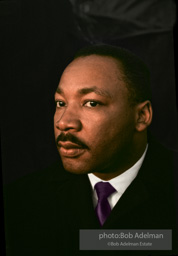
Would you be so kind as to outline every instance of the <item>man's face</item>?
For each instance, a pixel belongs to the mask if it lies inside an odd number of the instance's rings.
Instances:
[[[123,167],[125,161],[132,150],[135,130],[135,111],[133,107],[131,109],[128,99],[128,91],[122,79],[122,75],[114,59],[95,55],[82,57],[75,60],[66,68],[62,76],[55,94],[56,110],[54,117],[54,128],[57,147],[65,169],[73,173],[108,172],[114,168]]]

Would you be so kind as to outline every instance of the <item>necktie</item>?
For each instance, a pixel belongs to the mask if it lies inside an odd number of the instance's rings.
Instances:
[[[111,211],[111,208],[107,199],[110,195],[116,191],[109,182],[100,182],[96,183],[95,187],[98,198],[98,202],[96,207],[95,210],[97,216],[99,220],[101,226],[103,225],[109,215]]]

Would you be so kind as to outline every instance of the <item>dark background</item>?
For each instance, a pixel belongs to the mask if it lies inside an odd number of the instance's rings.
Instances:
[[[83,15],[82,9],[77,9],[83,1],[51,0],[41,1],[13,0],[0,1],[0,67],[1,73],[0,77],[1,127],[2,174],[4,183],[8,184],[29,173],[40,170],[48,166],[59,158],[54,142],[53,127],[54,102],[53,96],[61,74],[66,65],[70,62],[74,53],[83,46],[94,43],[107,43],[122,46],[133,51],[145,61],[150,68],[152,75],[154,118],[151,130],[163,144],[177,152],[177,114],[178,104],[175,99],[178,94],[175,90],[175,77],[177,85],[178,78],[175,74],[174,63],[177,71],[177,41],[178,25],[168,27],[164,31],[164,26],[169,23],[171,14],[165,16],[165,20],[161,25],[163,29],[153,31],[148,30],[149,26],[143,28],[146,33],[140,33],[138,28],[126,23],[120,24],[118,20],[109,19],[101,15]],[[160,8],[164,14],[167,10],[165,1],[161,1]],[[107,36],[101,32],[106,30],[112,33]],[[120,31],[111,30],[112,27],[120,28]],[[133,1],[133,10],[135,6],[137,1]],[[176,171],[174,179],[178,179]],[[152,18],[144,16],[147,20]],[[171,40],[174,33],[174,41]],[[135,34],[129,32],[134,30]],[[177,157],[175,161],[177,167]]]

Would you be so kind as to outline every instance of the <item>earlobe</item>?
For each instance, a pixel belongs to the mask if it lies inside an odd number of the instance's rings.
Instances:
[[[138,104],[137,108],[136,121],[136,130],[139,132],[141,132],[147,129],[147,127],[151,124],[153,111],[152,110],[152,106],[150,101],[147,101],[143,102],[139,104]]]

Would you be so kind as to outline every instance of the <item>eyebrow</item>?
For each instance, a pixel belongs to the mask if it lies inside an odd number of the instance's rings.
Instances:
[[[91,87],[86,87],[78,90],[78,93],[82,95],[85,95],[93,92],[101,96],[112,98],[111,94],[107,91],[103,89],[100,89],[95,86]],[[61,94],[63,94],[63,90],[62,89],[58,87],[56,90],[56,93]]]
[[[93,92],[101,96],[112,98],[112,97],[109,92],[103,89],[100,89],[95,86],[91,87],[89,87],[83,88],[78,91],[80,93],[78,94],[85,95],[89,93],[92,93]]]
[[[55,93],[62,94],[63,94],[63,90],[62,89],[58,87],[55,92]]]

